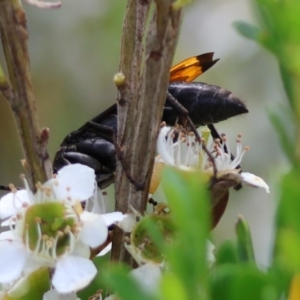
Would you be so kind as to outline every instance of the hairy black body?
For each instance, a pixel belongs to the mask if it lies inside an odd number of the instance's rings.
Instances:
[[[99,187],[104,188],[113,183],[116,164],[116,150],[113,141],[113,135],[117,129],[117,106],[114,104],[106,110],[78,129],[69,134],[63,141],[58,152],[56,154],[53,165],[55,173],[65,165],[72,163],[81,163],[95,169],[96,179]],[[172,95],[189,113],[189,115],[196,127],[217,123],[232,117],[249,112],[244,103],[230,92],[220,87],[199,82],[171,82],[169,86],[168,90]],[[162,120],[172,127],[177,122],[182,123],[180,111],[173,106],[168,100],[166,100]]]

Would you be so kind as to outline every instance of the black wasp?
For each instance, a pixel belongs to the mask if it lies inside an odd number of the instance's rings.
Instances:
[[[244,103],[230,92],[220,87],[200,82],[192,82],[193,80],[215,64],[219,59],[213,60],[213,53],[207,53],[189,58],[174,66],[170,72],[170,82],[168,90],[171,95],[189,112],[189,115],[196,127],[203,125],[213,126],[213,124],[241,114],[247,113],[248,111]],[[58,152],[56,153],[53,165],[54,167],[54,172],[71,163],[80,163],[88,166],[94,169],[96,174],[96,178],[99,188],[104,188],[114,182],[114,174],[116,167],[116,151],[113,142],[113,135],[117,128],[117,106],[114,104],[106,110],[78,129],[69,134],[63,141]],[[181,116],[179,111],[175,109],[167,99],[164,108],[162,120],[172,127],[177,122],[181,123]]]

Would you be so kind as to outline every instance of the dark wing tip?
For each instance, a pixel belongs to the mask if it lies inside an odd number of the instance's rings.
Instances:
[[[199,62],[199,66],[200,64],[202,68],[202,73],[209,69],[210,68],[217,62],[221,59],[218,59],[220,58],[213,60],[214,52],[207,52],[209,53],[205,53],[197,56],[196,57]]]

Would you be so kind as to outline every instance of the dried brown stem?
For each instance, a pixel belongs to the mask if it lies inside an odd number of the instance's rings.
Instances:
[[[118,104],[118,137],[117,141],[121,153],[117,156],[122,159],[118,163],[116,174],[116,209],[125,213],[129,211],[131,206],[141,213],[145,211],[148,198],[148,192],[153,166],[156,140],[161,120],[163,107],[166,99],[166,93],[169,81],[169,73],[179,33],[180,17],[180,11],[172,9],[172,0],[156,0],[150,25],[146,26],[151,1],[141,0],[128,0],[123,29],[122,46],[120,64],[120,70],[125,76],[125,88],[119,89]],[[124,233],[120,229],[116,229],[113,238],[112,259],[129,263],[132,263],[123,246]],[[144,51],[143,42],[145,35],[147,37]],[[122,167],[126,165],[127,171]],[[143,186],[143,189],[137,188]]]
[[[1,38],[11,85],[7,81],[3,72],[0,72],[0,89],[4,96],[8,101],[14,114],[20,136],[25,154],[27,170],[29,174],[29,180],[33,188],[36,181],[45,181],[51,176],[52,172],[51,164],[46,147],[50,132],[46,129],[40,130],[37,117],[34,96],[31,82],[31,78],[29,64],[29,57],[27,43],[28,36],[25,13],[19,0],[0,0],[0,26]]]

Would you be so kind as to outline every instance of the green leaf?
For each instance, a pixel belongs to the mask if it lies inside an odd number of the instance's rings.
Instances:
[[[277,258],[289,267],[295,267],[300,271],[300,261],[299,257],[300,249],[300,224],[299,220],[300,202],[300,187],[299,183],[300,173],[299,169],[293,168],[283,179],[281,185],[282,190],[277,212],[277,229],[275,254]]]
[[[287,122],[283,118],[281,114],[269,112],[268,114],[271,122],[276,130],[278,137],[280,141],[280,144],[286,155],[292,164],[296,164],[296,160],[294,152],[295,147],[295,143],[293,139],[290,138],[290,133],[288,132],[287,131],[285,123]]]
[[[171,209],[171,214],[177,229],[175,242],[166,251],[171,270],[183,283],[188,294],[189,299],[202,299],[206,293],[207,277],[207,242],[209,227],[210,212],[209,205],[209,197],[206,180],[201,173],[180,171],[173,168],[169,168],[165,170],[163,178],[163,188]]]
[[[164,300],[165,299],[174,299],[187,300],[189,299],[186,292],[182,282],[178,277],[171,273],[165,273],[161,284],[161,292]]]
[[[237,250],[236,246],[233,241],[229,240],[224,241],[222,244],[218,249],[215,255],[216,257],[216,261],[215,265],[228,264],[226,263],[232,264],[236,264],[238,263],[238,259]]]
[[[255,39],[259,41],[262,46],[273,52],[278,60],[283,83],[291,105],[298,119],[300,118],[300,104],[298,100],[299,90],[300,66],[300,57],[298,54],[300,50],[300,44],[299,33],[300,21],[299,17],[300,11],[300,2],[296,0],[287,1],[257,0],[257,6],[258,18],[260,21],[261,33]],[[255,36],[255,30],[250,30],[251,26],[242,23],[238,25],[240,33],[249,38]]]
[[[247,38],[255,41],[259,41],[261,35],[261,31],[259,28],[244,21],[237,21],[233,23],[233,25],[238,32],[243,36]]]
[[[291,280],[293,273],[292,271],[285,266],[287,265],[282,264],[282,261],[274,260],[273,265],[268,270],[268,274],[271,280],[276,286],[278,290],[282,292],[282,294],[288,295],[288,293],[290,286]]]
[[[171,219],[169,215],[161,215],[153,214],[144,217],[138,222],[135,228],[131,234],[131,244],[135,247],[140,249],[141,256],[149,260],[154,262],[159,263],[163,262],[165,258],[164,251],[164,247],[168,244],[172,243],[175,233],[175,228],[173,220]]]
[[[245,219],[241,216],[239,216],[236,224],[237,244],[238,254],[240,261],[251,262],[255,263],[255,260],[253,246],[251,234],[249,226]]]
[[[299,273],[300,271],[300,255],[299,257],[300,249],[300,234],[292,230],[284,229],[280,229],[277,235],[277,247],[278,253],[277,251],[278,256],[277,259],[278,259],[282,262],[288,267],[292,270],[296,269]]]
[[[277,212],[277,224],[279,228],[283,228],[290,229],[294,230],[297,234],[300,234],[300,224],[299,220],[300,204],[300,186],[299,182],[300,174],[300,169],[293,168],[288,174],[283,177],[281,185],[282,192]]]
[[[254,265],[233,265],[227,264],[216,268],[216,269],[211,277],[211,300],[254,300],[274,300],[279,298],[279,292],[271,278],[266,274],[260,271]]]

